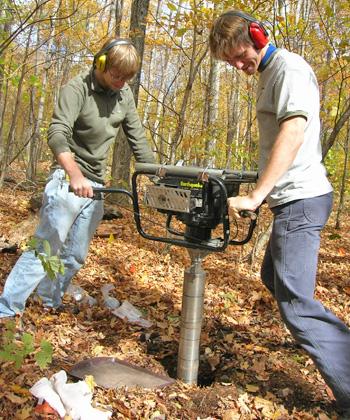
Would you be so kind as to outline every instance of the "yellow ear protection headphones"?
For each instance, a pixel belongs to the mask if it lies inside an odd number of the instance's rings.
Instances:
[[[265,47],[269,42],[268,37],[268,33],[262,23],[255,19],[251,16],[245,13],[238,11],[228,11],[221,16],[235,16],[243,18],[244,20],[248,22],[248,30],[250,37],[253,42],[256,49],[261,49]]]
[[[114,47],[114,46],[121,45],[133,45],[131,41],[128,39],[117,39],[119,40],[114,40],[112,41],[105,47],[94,56],[93,67],[103,72],[106,70],[107,62],[108,51]]]

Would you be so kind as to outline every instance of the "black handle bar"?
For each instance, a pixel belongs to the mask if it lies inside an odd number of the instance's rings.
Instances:
[[[94,193],[93,199],[101,199],[103,198],[103,194],[108,193],[119,193],[127,195],[132,201],[134,204],[134,198],[133,194],[129,191],[125,189],[112,187],[94,187],[92,188]],[[69,186],[69,192],[74,192],[71,186]]]

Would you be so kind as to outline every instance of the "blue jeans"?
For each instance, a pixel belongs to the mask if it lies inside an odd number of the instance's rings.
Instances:
[[[12,316],[23,312],[27,299],[36,288],[45,306],[55,308],[60,306],[62,297],[75,273],[80,269],[86,258],[90,242],[103,215],[103,201],[77,197],[72,193],[68,192],[68,183],[65,179],[65,173],[62,169],[58,169],[50,175],[44,192],[43,203],[40,213],[39,224],[34,236],[39,239],[46,240],[50,243],[52,255],[58,255],[65,267],[64,275],[58,275],[55,280],[49,279],[39,260],[32,251],[24,252],[18,260],[7,279],[0,300],[0,317]],[[102,186],[95,182],[91,182],[93,186]]]
[[[261,276],[264,283],[276,299],[282,317],[294,338],[310,355],[328,385],[332,390],[340,408],[350,408],[350,329],[318,301],[314,299],[315,284],[320,240],[320,233],[330,214],[332,203],[332,193],[308,199],[298,200],[273,208],[274,220],[273,230],[266,251],[262,266]]]

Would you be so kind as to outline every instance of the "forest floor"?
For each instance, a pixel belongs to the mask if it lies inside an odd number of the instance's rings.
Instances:
[[[230,247],[223,253],[209,254],[202,265],[207,273],[198,386],[187,385],[178,380],[161,389],[127,388],[112,389],[94,388],[93,403],[113,411],[112,419],[321,419],[336,419],[333,397],[311,360],[293,340],[282,323],[275,303],[260,281],[259,271],[262,255],[258,255],[252,263],[247,260],[258,233],[267,226],[271,218],[270,212],[263,208],[253,241],[242,247]],[[16,320],[17,338],[24,333],[32,334],[36,347],[43,337],[53,345],[53,360],[45,369],[41,370],[30,354],[17,369],[13,362],[0,361],[0,419],[19,419],[60,418],[53,414],[44,415],[35,409],[38,401],[29,392],[29,388],[42,377],[50,378],[53,374],[63,369],[67,372],[76,362],[93,357],[113,356],[157,374],[175,377],[180,325],[183,274],[190,260],[186,249],[144,239],[137,233],[131,212],[121,209],[124,218],[103,222],[91,245],[86,263],[73,280],[99,302],[93,306],[77,304],[71,296],[64,297],[65,309],[59,312],[44,312],[40,302],[32,296],[29,300],[24,315]],[[316,294],[319,299],[340,318],[350,326],[350,218],[348,213],[342,217],[342,230],[334,229],[334,214],[322,234]],[[32,234],[36,217],[28,207],[32,193],[7,184],[0,192],[0,240],[10,245],[23,242]],[[112,283],[115,287],[111,294],[120,301],[127,301],[141,310],[145,318],[152,322],[152,327],[145,328],[116,317],[105,307],[101,298],[101,286]],[[0,291],[21,250],[14,253],[0,252]],[[2,323],[0,327],[4,333],[7,326]]]

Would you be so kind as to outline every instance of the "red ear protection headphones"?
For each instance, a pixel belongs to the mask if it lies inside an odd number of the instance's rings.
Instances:
[[[228,11],[221,16],[227,15],[240,17],[248,22],[248,29],[250,37],[254,44],[257,49],[261,49],[265,47],[269,42],[268,37],[268,33],[262,23],[255,19],[251,16],[245,13],[238,11]]]
[[[110,42],[107,46],[98,52],[94,57],[93,66],[97,69],[101,71],[105,71],[107,64],[107,54],[109,50],[115,46],[120,45],[133,45],[131,41],[128,39],[117,39],[119,40],[114,40]]]

